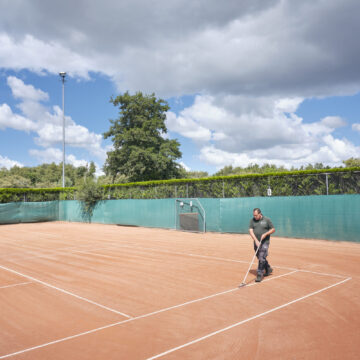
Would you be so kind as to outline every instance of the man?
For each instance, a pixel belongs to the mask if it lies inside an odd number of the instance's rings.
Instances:
[[[274,233],[275,229],[270,219],[262,215],[261,211],[258,207],[253,210],[253,217],[250,221],[249,230],[250,235],[254,241],[254,250],[257,251],[258,247],[260,247],[257,253],[258,263],[257,275],[256,282],[262,282],[263,276],[267,276],[271,274],[273,270],[266,259],[268,255],[268,252],[270,240],[270,235]]]

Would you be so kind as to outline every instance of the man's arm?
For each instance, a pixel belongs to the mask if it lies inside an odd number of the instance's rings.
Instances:
[[[275,228],[271,228],[270,230],[265,233],[261,235],[261,241],[268,236],[274,233],[275,233]]]
[[[254,233],[253,228],[249,228],[249,232],[251,237],[254,241],[257,247],[261,244],[260,243],[258,239],[256,237]]]

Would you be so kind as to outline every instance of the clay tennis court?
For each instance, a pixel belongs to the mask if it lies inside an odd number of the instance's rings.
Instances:
[[[360,247],[358,243],[283,238],[272,236],[269,260],[275,272],[260,283],[254,283],[256,263],[247,279],[247,286],[238,288],[248,268],[253,255],[252,241],[248,235],[206,233],[202,234],[167,230],[94,224],[50,222],[0,226],[0,359],[108,359],[359,359],[360,296],[359,275]]]

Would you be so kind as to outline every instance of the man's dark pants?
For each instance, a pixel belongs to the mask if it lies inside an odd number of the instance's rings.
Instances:
[[[266,259],[268,255],[269,243],[270,242],[266,241],[262,243],[261,242],[259,251],[257,253],[257,257],[259,261],[258,264],[258,268],[257,272],[263,274],[263,272],[270,268],[270,266],[267,260]],[[254,241],[254,249],[255,251],[258,249]]]

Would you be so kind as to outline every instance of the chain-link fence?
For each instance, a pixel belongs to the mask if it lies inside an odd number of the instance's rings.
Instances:
[[[238,176],[231,176],[222,178],[173,181],[148,185],[140,184],[127,184],[104,186],[103,200],[115,199],[154,199],[177,198],[224,198],[247,197],[280,196],[330,195],[341,194],[360,194],[360,171],[336,171],[295,174]],[[23,201],[27,202],[61,200],[76,200],[76,188],[66,188],[64,189],[37,189],[33,191],[29,189],[0,189],[0,203],[15,202]]]
[[[360,172],[347,172],[343,173],[337,172],[335,173],[307,174],[303,175],[244,177],[232,178],[210,181],[212,180],[190,182],[182,184],[127,187],[109,187],[106,192],[106,198],[111,199],[150,199],[173,198],[224,198],[270,196],[293,196],[316,195],[353,194],[360,194]]]

